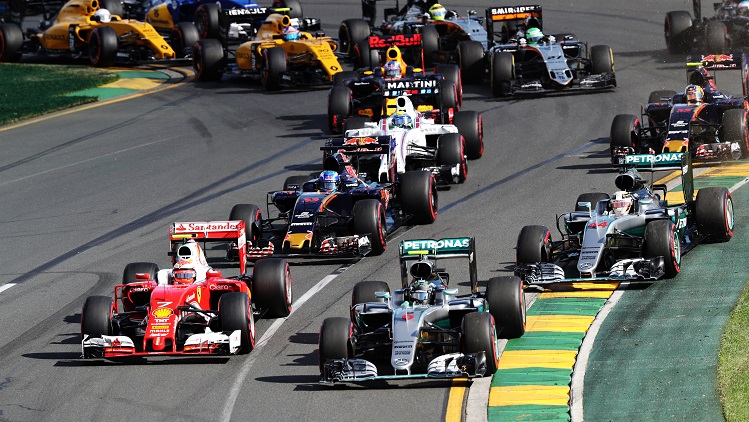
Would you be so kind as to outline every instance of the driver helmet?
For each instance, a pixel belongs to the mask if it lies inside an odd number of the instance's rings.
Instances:
[[[537,44],[544,36],[544,35],[540,29],[538,28],[533,27],[533,28],[528,29],[525,35],[528,44]]]
[[[186,260],[181,260],[176,263],[172,272],[173,278],[175,284],[193,284],[196,280],[196,272],[194,268],[190,262]]]
[[[292,26],[289,26],[283,29],[282,33],[283,39],[286,41],[294,41],[298,39],[300,35],[300,33],[297,28],[296,28]]]
[[[401,70],[401,66],[399,62],[394,60],[391,60],[386,63],[384,67],[385,78],[397,79],[402,76]]]
[[[703,102],[704,96],[704,91],[701,86],[695,85],[688,85],[685,90],[685,94],[688,104],[698,104]]]
[[[430,15],[433,20],[444,20],[447,13],[447,11],[441,4],[437,3],[430,7],[429,12]]]
[[[745,16],[749,16],[749,1],[745,0],[746,1],[742,1],[737,5],[736,12],[739,15]]]
[[[423,279],[415,279],[411,284],[411,298],[414,303],[428,304],[432,287],[428,281]]]
[[[94,20],[103,23],[107,23],[111,21],[111,14],[107,9],[101,8],[94,13]]]
[[[340,181],[340,177],[337,172],[330,170],[326,170],[321,173],[318,179],[318,189],[322,191],[336,191],[338,187]]]
[[[404,114],[396,114],[390,118],[390,129],[401,128],[413,128],[413,120],[408,114],[402,113]]]
[[[614,194],[614,198],[612,200],[612,206],[616,217],[620,217],[629,213],[633,200],[629,192],[623,191],[619,191]]]

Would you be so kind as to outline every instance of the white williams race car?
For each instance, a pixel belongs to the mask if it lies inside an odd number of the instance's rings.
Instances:
[[[396,110],[392,115],[377,122],[360,121],[348,122],[345,138],[387,136],[391,138],[391,154],[394,154],[395,168],[399,175],[409,170],[424,169],[432,171],[439,183],[463,183],[467,177],[467,158],[480,158],[483,153],[483,135],[481,115],[474,111],[457,112],[453,120],[454,124],[438,124],[431,118],[415,109],[408,96],[399,96],[396,101]],[[392,181],[393,177],[388,174],[388,160],[381,157],[376,174],[379,181]]]

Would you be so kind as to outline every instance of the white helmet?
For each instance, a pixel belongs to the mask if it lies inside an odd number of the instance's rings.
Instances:
[[[614,195],[614,197],[611,201],[614,212],[616,217],[620,217],[629,213],[633,200],[629,192],[623,191],[617,191]]]
[[[749,16],[749,1],[744,0],[746,1],[742,1],[737,5],[736,12],[739,15],[745,16]]]
[[[94,20],[99,22],[106,23],[110,22],[111,20],[111,14],[107,9],[101,8],[94,13]]]

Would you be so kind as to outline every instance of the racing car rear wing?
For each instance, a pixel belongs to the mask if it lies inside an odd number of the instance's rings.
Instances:
[[[426,257],[427,259],[466,258],[469,260],[469,272],[472,292],[477,293],[478,289],[475,238],[471,237],[463,237],[459,238],[445,238],[437,240],[433,239],[404,240],[400,243],[399,249],[402,285],[408,285],[409,281],[409,261],[417,260]]]
[[[266,7],[257,7],[253,8],[241,8],[221,9],[219,16],[219,27],[218,38],[226,50],[230,41],[237,41],[229,38],[229,30],[232,23],[243,23],[252,25],[252,33],[248,35],[248,39],[242,40],[238,40],[242,42],[253,39],[260,27],[271,14],[276,13],[288,15],[292,9],[287,7],[280,8]],[[305,18],[298,19],[299,30],[304,31],[321,31],[321,20],[318,18]]]
[[[325,152],[341,152],[348,155],[363,155],[386,154],[390,152],[390,148],[391,136],[376,136],[372,137],[368,136],[366,137],[354,137],[332,138],[326,141],[325,146],[319,148]]]
[[[380,61],[382,64],[386,60],[391,60],[404,61],[407,65],[419,68],[424,68],[424,61],[421,34],[416,33],[412,34],[381,35],[373,35],[369,36],[368,41],[370,50],[377,50],[380,55]],[[397,57],[387,57],[390,53],[390,47],[398,47]]]
[[[527,19],[535,19],[536,25],[532,25],[543,31],[542,7],[539,5],[526,5],[522,6],[510,6],[494,7],[486,9],[486,16],[487,38],[490,47],[493,46],[495,35],[500,34],[504,36],[512,36],[517,32],[517,28],[523,26]],[[494,22],[504,23],[498,27],[495,34]]]
[[[184,222],[176,222],[171,224],[169,229],[170,243],[170,256],[176,256],[176,252],[178,245],[190,239],[205,243],[208,242],[219,242],[236,241],[238,249],[240,268],[240,273],[244,275],[246,268],[246,247],[247,247],[245,222],[237,221]]]
[[[687,82],[694,83],[691,79],[692,74],[696,68],[706,78],[715,79],[704,70],[742,70],[742,93],[745,98],[749,98],[749,59],[746,53],[740,53],[742,55],[734,54],[691,55],[687,57],[686,69],[687,75]]]
[[[620,157],[617,166],[626,169],[634,169],[618,176],[616,181],[617,187],[623,190],[628,190],[635,188],[634,183],[637,176],[637,171],[651,172],[651,186],[655,171],[679,171],[681,175],[682,181],[681,185],[685,203],[692,203],[694,196],[694,186],[693,171],[691,157],[690,153],[664,153],[660,154],[633,154]],[[631,179],[633,182],[626,182]],[[652,188],[657,188],[654,184]],[[628,183],[633,185],[629,186]]]

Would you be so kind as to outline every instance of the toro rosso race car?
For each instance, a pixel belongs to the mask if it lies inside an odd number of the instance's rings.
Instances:
[[[118,63],[130,64],[146,61],[152,62],[158,60],[173,59],[178,56],[175,51],[150,24],[122,18],[108,9],[110,7],[121,10],[121,4],[112,0],[69,0],[59,11],[52,22],[43,22],[38,30],[30,29],[24,34],[19,23],[0,23],[0,62],[15,62],[20,60],[24,54],[71,57],[75,59],[87,57],[92,65],[106,67]],[[184,51],[186,40],[182,39],[174,48],[178,51]]]
[[[702,16],[701,0],[692,0],[693,6],[694,20],[688,11],[671,11],[666,14],[664,25],[664,33],[667,50],[671,53],[688,53],[693,49],[715,52],[737,51],[742,47],[749,47],[749,8],[747,4],[742,5],[740,0],[724,0],[714,3],[715,15],[709,18]]]
[[[488,9],[486,18],[488,42],[487,58],[492,94],[496,97],[527,94],[532,95],[578,91],[605,90],[614,88],[616,84],[613,53],[610,47],[605,45],[596,45],[589,49],[587,43],[579,41],[575,35],[569,34],[544,35],[541,5],[525,6],[499,7]],[[460,67],[475,69],[479,66],[464,59]],[[498,29],[494,26],[498,24],[502,24]]]
[[[269,259],[256,262],[253,273],[229,278],[222,277],[221,272],[208,266],[204,253],[195,239],[206,240],[223,240],[237,232],[244,234],[244,223],[240,221],[199,223],[174,223],[171,228],[172,242],[180,238],[189,240],[176,247],[174,268],[160,270],[155,263],[140,262],[128,264],[123,273],[122,283],[115,286],[114,297],[93,296],[86,299],[81,315],[82,358],[109,358],[166,355],[231,355],[251,352],[255,344],[255,318],[264,315],[276,317],[287,317],[291,310],[291,275],[288,264],[283,259]],[[179,233],[178,227],[192,227],[197,230],[189,235]]]
[[[483,133],[481,115],[474,111],[461,111],[456,114],[454,120],[455,124],[438,124],[415,109],[408,96],[401,96],[396,98],[396,110],[392,115],[377,122],[362,122],[362,128],[346,130],[345,138],[378,137],[382,136],[391,138],[391,151],[395,152],[395,170],[399,175],[409,170],[424,169],[433,172],[439,183],[463,183],[468,176],[467,159],[480,158],[483,153]],[[367,170],[367,174],[377,175],[377,180],[384,181],[389,180],[389,160],[385,157],[374,157],[377,168],[374,172]]]
[[[706,55],[690,57],[687,65],[688,85],[685,91],[678,94],[674,91],[655,91],[651,93],[647,104],[642,111],[642,118],[627,114],[617,115],[612,123],[610,141],[612,160],[616,165],[620,157],[635,153],[688,152],[694,160],[719,160],[745,158],[749,157],[749,133],[747,129],[747,98],[749,86],[749,62],[746,55],[733,55]],[[719,91],[710,70],[741,70],[743,96],[727,95]]]
[[[563,282],[589,281],[655,280],[674,277],[680,272],[681,256],[699,242],[707,241],[724,242],[732,238],[734,227],[734,213],[731,193],[724,187],[701,188],[695,198],[690,155],[682,153],[665,153],[657,155],[642,154],[623,157],[622,165],[629,170],[616,176],[615,184],[619,190],[612,199],[606,193],[588,193],[578,196],[574,211],[557,216],[557,227],[562,239],[554,241],[548,227],[536,225],[523,227],[517,239],[517,263],[516,272],[529,286]],[[667,190],[666,185],[648,185],[639,175],[637,167],[644,171],[677,170],[682,174],[683,203],[670,203],[665,199]]]
[[[314,35],[306,31],[319,29],[319,19],[305,19],[298,30],[289,16],[276,13],[270,14],[263,22],[258,30],[254,40],[243,43],[237,47],[229,49],[229,21],[236,10],[222,10],[221,35],[219,39],[211,38],[201,40],[193,46],[193,66],[198,80],[203,81],[219,80],[224,73],[247,75],[261,80],[265,90],[277,90],[288,86],[324,84],[332,82],[334,75],[341,71],[341,66],[334,53],[338,47],[335,40],[320,33]],[[294,33],[293,39],[283,33]]]
[[[418,47],[421,41],[419,33],[406,36],[370,37],[368,47],[371,60],[359,71],[346,71],[336,75],[328,99],[328,122],[331,133],[337,133],[350,128],[345,122],[354,116],[359,121],[377,121],[392,114],[395,110],[395,98],[407,94],[418,111],[428,113],[442,123],[451,123],[453,114],[458,111],[462,101],[462,86],[459,68],[455,65],[439,65],[433,73],[426,74],[423,70],[424,63]],[[387,76],[380,65],[386,63],[400,63],[400,72]],[[384,57],[380,59],[380,51]]]
[[[490,278],[483,293],[478,290],[475,244],[474,238],[448,238],[437,240],[407,240],[400,243],[401,288],[391,293],[387,283],[380,281],[361,281],[353,287],[350,318],[334,317],[325,319],[320,329],[318,349],[321,375],[321,383],[354,382],[416,378],[446,378],[491,376],[496,372],[499,356],[497,345],[497,338],[517,338],[525,333],[525,304],[521,279],[513,276]],[[449,287],[451,276],[444,269],[436,267],[437,262],[451,258],[468,259],[471,292],[459,295],[458,289]]]

